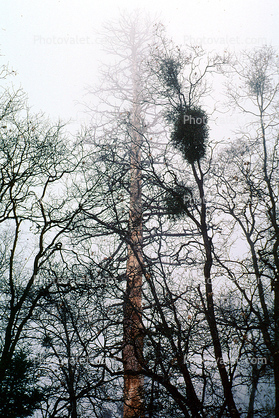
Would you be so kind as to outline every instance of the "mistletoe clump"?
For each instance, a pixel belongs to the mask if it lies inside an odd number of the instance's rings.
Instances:
[[[172,115],[173,130],[171,135],[171,139],[175,147],[180,150],[187,161],[191,164],[198,161],[205,156],[206,148],[206,143],[208,136],[208,131],[207,122],[208,120],[206,112],[196,106],[191,108],[187,107],[188,108],[181,108]]]
[[[167,87],[170,89],[175,90],[180,90],[179,75],[182,66],[180,62],[172,58],[165,58],[161,60],[159,72],[159,76]]]
[[[176,185],[170,190],[166,192],[164,200],[168,215],[174,218],[183,216],[187,210],[192,200],[192,192],[190,188],[180,185]]]

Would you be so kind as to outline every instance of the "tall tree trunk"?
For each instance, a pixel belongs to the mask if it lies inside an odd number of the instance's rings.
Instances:
[[[142,311],[142,297],[141,293],[142,283],[142,220],[141,197],[141,174],[139,166],[140,156],[140,148],[136,141],[132,144],[131,155],[131,172],[130,195],[129,232],[130,243],[128,247],[127,276],[127,282],[126,295],[124,309],[124,346],[123,350],[124,372],[124,418],[130,418],[143,417],[143,376],[140,374],[143,345],[142,320],[141,309]]]
[[[142,251],[142,214],[141,191],[141,149],[142,137],[141,132],[140,109],[138,104],[137,83],[137,57],[134,48],[132,54],[133,82],[133,107],[130,122],[130,126],[131,130],[130,135],[131,139],[130,158],[130,200],[129,223],[129,235],[130,243],[128,247],[127,274],[127,282],[126,295],[124,303],[124,341],[123,352],[124,374],[124,418],[139,418],[144,417],[144,379],[141,373],[142,368],[141,365],[143,353],[142,311],[142,264],[143,260]]]
[[[277,278],[275,279],[274,290],[275,294],[274,299],[274,315],[275,333],[274,352],[273,356],[274,362],[274,369],[275,391],[275,417],[279,417],[279,279]]]
[[[273,285],[272,287],[274,291],[274,341],[273,348],[270,344],[270,338],[268,337],[265,342],[268,348],[271,347],[271,355],[273,356],[274,366],[275,397],[275,417],[279,417],[279,250],[279,238],[278,211],[276,195],[274,191],[274,187],[271,180],[272,172],[268,173],[268,160],[269,160],[265,125],[264,120],[264,116],[265,110],[262,104],[260,110],[260,116],[262,137],[263,149],[263,165],[264,179],[267,187],[269,198],[269,206],[268,213],[269,219],[274,231],[274,235],[275,239],[273,244],[272,253],[275,270],[275,275]],[[262,299],[264,301],[262,288],[259,288]],[[265,304],[261,301],[262,305],[265,309]],[[260,285],[261,281],[257,281]],[[261,102],[263,104],[263,97]]]
[[[192,164],[192,169],[199,191],[201,204],[200,221],[200,229],[202,234],[205,253],[204,274],[206,293],[206,305],[205,314],[209,326],[218,370],[220,375],[226,401],[231,418],[240,418],[240,415],[237,409],[233,396],[231,383],[225,366],[223,360],[222,348],[217,325],[213,296],[213,289],[211,279],[211,271],[213,263],[212,250],[212,244],[211,239],[208,234],[207,212],[205,199],[203,177],[203,173],[199,164],[198,163],[199,171],[199,176],[197,172],[194,164]]]

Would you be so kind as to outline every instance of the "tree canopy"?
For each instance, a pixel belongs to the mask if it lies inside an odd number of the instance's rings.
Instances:
[[[125,15],[117,26],[111,25],[106,48],[116,54],[115,65],[104,67],[102,87],[93,87],[90,92],[101,101],[97,107],[88,105],[92,114],[92,123],[80,131],[74,139],[67,137],[63,123],[52,124],[41,115],[30,115],[23,93],[4,92],[1,98],[0,155],[1,312],[0,327],[0,415],[4,417],[25,417],[36,413],[39,418],[134,417],[277,417],[279,412],[279,291],[278,148],[278,56],[272,48],[265,47],[234,57],[210,54],[197,47],[178,48],[168,40],[162,26]],[[226,102],[217,110],[239,115],[243,122],[230,139],[219,141],[210,134],[216,110],[206,100],[210,92],[210,80],[216,76],[226,80]]]

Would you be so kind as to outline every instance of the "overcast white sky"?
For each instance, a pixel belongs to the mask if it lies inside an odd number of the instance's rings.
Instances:
[[[176,42],[200,44],[209,50],[244,49],[269,44],[279,49],[279,2],[275,0],[197,0],[193,1],[181,0],[67,0],[47,0],[0,0],[0,38],[1,64],[8,63],[17,72],[16,83],[21,85],[29,97],[29,103],[35,112],[41,110],[52,118],[73,119],[82,119],[81,108],[76,104],[82,101],[85,86],[96,84],[99,64],[102,58],[100,47],[96,42],[96,34],[104,22],[118,16],[120,11],[124,9],[128,11],[139,8],[159,17],[165,25],[169,34]]]

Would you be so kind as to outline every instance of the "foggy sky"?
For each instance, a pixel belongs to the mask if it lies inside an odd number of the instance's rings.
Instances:
[[[151,2],[146,0],[93,0],[49,1],[27,0],[7,1],[2,0],[0,7],[0,38],[1,64],[9,64],[17,73],[13,81],[16,87],[21,85],[28,95],[31,108],[35,112],[42,111],[48,116],[55,119],[59,117],[64,120],[75,119],[82,121],[85,117],[80,104],[84,99],[85,87],[98,83],[98,68],[104,58],[100,45],[97,41],[99,32],[106,21],[117,18],[122,10],[132,11],[137,8],[150,13],[152,17],[166,25],[168,34],[179,44],[201,44],[205,49],[221,51],[225,49],[236,50],[258,47],[264,44],[271,44],[279,49],[279,5],[276,0],[234,0],[200,0],[196,1],[176,0],[155,0]]]

